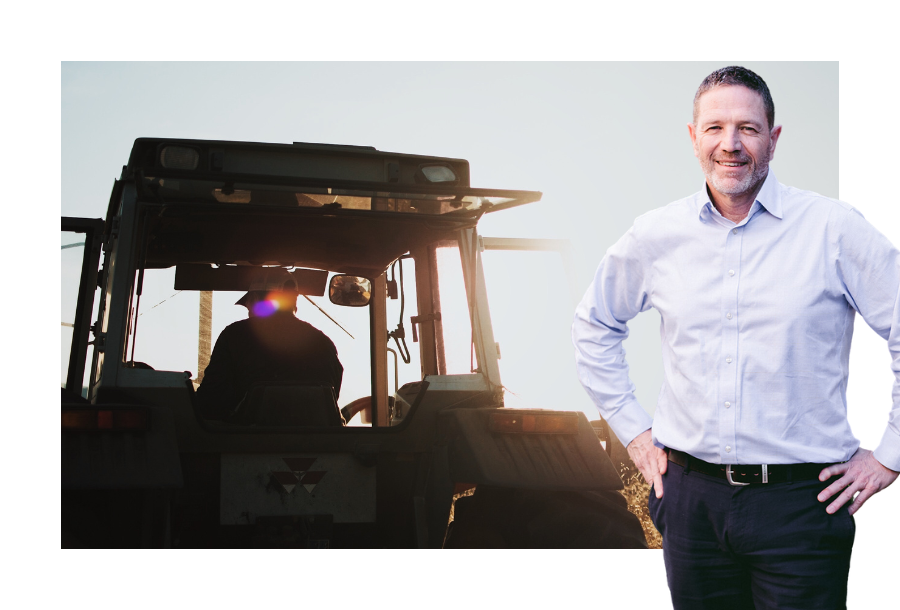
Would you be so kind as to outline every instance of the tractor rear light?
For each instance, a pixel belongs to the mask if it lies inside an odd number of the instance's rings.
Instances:
[[[149,429],[149,411],[145,409],[100,409],[96,408],[90,409],[78,408],[80,409],[62,409],[62,431],[144,431]]]
[[[489,431],[497,433],[564,434],[576,434],[578,429],[578,413],[557,412],[540,412],[530,413],[522,411],[505,412],[499,410],[489,415]]]
[[[165,146],[160,151],[160,163],[163,167],[168,169],[193,170],[198,167],[200,155],[198,150],[194,148],[181,146]]]

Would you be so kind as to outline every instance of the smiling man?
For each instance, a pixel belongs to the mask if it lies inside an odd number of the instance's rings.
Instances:
[[[767,101],[760,93],[742,86],[714,86],[707,84],[699,89],[694,102],[694,122],[688,126],[695,153],[707,178],[707,184],[717,210],[729,220],[740,222],[748,213],[768,174],[768,165],[781,132],[781,126],[774,126],[774,106],[766,88]]]
[[[689,134],[706,180],[702,191],[637,218],[632,228],[608,251],[575,315],[573,329],[578,377],[652,488],[650,513],[662,536],[668,580],[675,608],[844,608],[856,512],[870,496],[894,482],[900,470],[900,253],[849,204],[780,184],[769,168],[782,128],[775,124],[774,102],[764,81],[753,72],[733,65],[710,74],[697,89]],[[889,344],[896,378],[888,426],[875,452],[860,448],[847,423],[846,393],[850,344],[856,312]],[[627,321],[652,307],[660,312],[664,380],[653,420],[636,401],[621,343],[628,335]]]

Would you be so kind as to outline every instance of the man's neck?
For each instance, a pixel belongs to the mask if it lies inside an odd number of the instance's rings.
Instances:
[[[736,223],[741,222],[748,214],[762,186],[762,182],[750,192],[732,196],[718,192],[707,184],[707,191],[711,201],[715,207],[723,217]]]

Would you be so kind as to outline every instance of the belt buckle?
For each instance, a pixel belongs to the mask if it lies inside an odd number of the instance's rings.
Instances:
[[[751,483],[740,482],[734,481],[732,477],[733,472],[732,469],[732,464],[727,464],[726,467],[726,478],[729,484],[733,486],[746,486]]]

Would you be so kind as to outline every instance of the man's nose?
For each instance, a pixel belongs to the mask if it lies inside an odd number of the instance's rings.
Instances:
[[[721,144],[722,148],[725,152],[740,152],[742,148],[739,131],[734,128],[725,128],[723,131]]]

